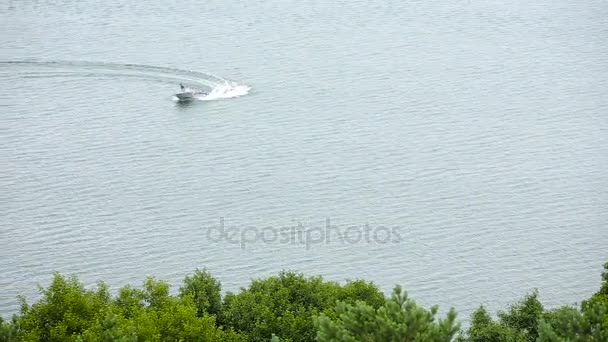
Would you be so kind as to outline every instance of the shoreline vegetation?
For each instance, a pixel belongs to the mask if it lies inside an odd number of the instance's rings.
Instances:
[[[205,270],[196,270],[193,274],[186,276],[176,295],[170,295],[168,283],[152,278],[145,279],[142,288],[127,286],[120,289],[116,295],[111,295],[107,285],[101,281],[95,289],[88,289],[76,278],[55,273],[51,284],[46,288],[39,287],[42,296],[38,302],[30,304],[21,296],[21,312],[8,320],[0,319],[0,341],[274,341],[447,341],[468,342],[503,341],[507,342],[550,341],[608,341],[608,262],[605,262],[600,289],[578,307],[568,306],[547,310],[539,300],[537,292],[530,293],[506,310],[493,315],[481,305],[471,316],[469,328],[462,330],[455,309],[450,309],[444,317],[438,317],[438,307],[424,308],[408,297],[406,292],[397,286],[390,297],[385,296],[373,283],[362,280],[350,281],[343,285],[317,277],[307,277],[299,273],[283,272],[268,278],[253,280],[250,285],[239,292],[221,295],[221,283]]]

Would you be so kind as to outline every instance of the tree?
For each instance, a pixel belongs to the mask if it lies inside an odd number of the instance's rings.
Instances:
[[[219,313],[221,309],[221,283],[212,277],[210,273],[205,270],[197,270],[192,275],[185,276],[184,284],[180,289],[180,296],[183,298],[187,296],[191,296],[197,308],[198,315],[202,317],[205,313],[215,315]]]
[[[539,328],[539,336],[538,341],[543,342],[559,342],[563,341],[580,342],[594,341],[601,342],[608,341],[608,326],[607,322],[608,312],[608,305],[603,302],[594,302],[588,304],[583,311],[570,307],[562,307],[546,315],[544,319],[540,321]]]
[[[583,301],[583,308],[592,303],[602,302],[608,305],[608,261],[603,265],[604,269],[602,275],[602,283],[600,289],[594,294],[592,296],[589,300]]]
[[[75,277],[68,278],[56,273],[52,282],[48,289],[40,289],[43,295],[39,302],[30,306],[23,300],[21,316],[16,319],[14,324],[10,325],[0,322],[0,335],[2,341],[7,340],[4,335],[13,336],[17,330],[17,340],[30,341],[79,341],[102,342],[119,341],[123,342],[138,341],[244,341],[244,337],[232,331],[225,331],[217,326],[215,316],[204,313],[201,317],[191,295],[175,297],[170,295],[168,283],[149,278],[145,281],[142,289],[136,289],[128,286],[121,289],[118,296],[112,300],[105,285],[101,282],[96,291],[87,290]]]
[[[135,327],[122,317],[109,310],[101,321],[97,321],[79,337],[79,341],[96,342],[137,342],[138,338]]]
[[[169,285],[165,282],[150,278],[145,281],[142,291],[128,287],[123,288],[115,302],[115,311],[106,316],[106,326],[101,325],[101,331],[108,333],[115,331],[118,336],[129,338],[134,335],[140,340],[145,341],[234,341],[243,340],[241,336],[232,332],[225,332],[216,326],[216,320],[215,316],[204,313],[200,316],[192,295],[185,295],[176,297],[169,295]],[[96,334],[99,335],[99,326]],[[116,323],[110,321],[115,319]]]
[[[40,288],[42,297],[38,303],[29,306],[26,301],[22,300],[21,316],[19,320],[19,329],[21,333],[21,338],[26,341],[66,341],[75,340],[76,336],[85,331],[95,320],[99,319],[99,315],[108,304],[110,296],[106,285],[100,282],[97,291],[86,290],[76,277],[67,278],[55,272],[51,285],[46,289]]]
[[[569,341],[608,341],[608,273],[608,263],[605,263],[602,275],[603,282],[599,291],[586,301],[578,308],[565,306],[546,312],[538,299],[536,291],[510,307],[509,311],[498,313],[499,320],[494,322],[482,305],[472,316],[471,325],[464,335],[459,337],[459,341],[506,341],[520,342],[537,341],[546,342]]]
[[[18,341],[17,330],[17,317],[15,316],[13,317],[13,321],[11,322],[5,322],[1,316],[0,317],[0,341],[4,341],[9,342]]]
[[[467,330],[465,335],[459,337],[459,341],[492,342],[527,342],[536,341],[538,334],[538,325],[543,315],[544,309],[538,298],[538,294],[536,291],[527,295],[520,301],[510,306],[509,311],[502,311],[498,313],[498,321],[494,321],[483,305],[471,315],[471,324]]]
[[[565,306],[549,312],[545,314],[539,325],[539,341],[544,342],[569,341],[608,341],[608,261],[603,265],[604,269],[602,276],[602,283],[600,289],[592,297],[581,304],[580,310],[576,308]]]
[[[471,316],[471,324],[466,332],[466,336],[460,336],[457,341],[484,342],[516,342],[525,341],[523,334],[511,327],[494,321],[483,305],[482,304]]]
[[[364,301],[369,300],[371,305],[378,306],[384,302],[384,297],[374,284],[361,281],[349,282],[344,287],[335,282],[325,281],[320,277],[313,277],[307,278],[300,274],[289,272],[281,272],[278,276],[252,282],[249,288],[243,289],[237,294],[230,293],[226,295],[219,319],[224,326],[232,327],[237,331],[247,335],[248,339],[252,341],[268,341],[274,334],[283,339],[295,341],[314,341],[316,334],[313,323],[313,316],[325,312],[330,315],[338,300],[353,302],[360,300]]]
[[[222,302],[220,283],[204,270],[197,270],[191,275],[186,277],[177,296],[171,295],[169,283],[151,278],[146,279],[140,289],[129,286],[121,288],[115,296],[111,296],[106,285],[100,282],[95,289],[87,289],[74,277],[68,277],[55,273],[48,288],[39,287],[42,297],[31,306],[22,298],[21,313],[8,322],[0,318],[0,342],[33,341],[123,342],[146,341],[273,341],[277,342],[306,341],[452,341],[459,328],[453,308],[443,319],[436,318],[438,310],[436,306],[426,309],[418,305],[398,286],[389,300],[373,284],[362,280],[350,281],[343,285],[317,277],[306,277],[299,273],[282,272],[277,276],[256,280],[236,294],[228,293]],[[455,341],[462,342],[559,342],[601,342],[608,341],[608,262],[604,266],[601,288],[578,307],[564,306],[547,312],[539,300],[537,292],[529,294],[493,319],[483,305],[471,315],[471,326]]]
[[[317,340],[321,342],[328,341],[343,341],[347,342],[364,341],[432,341],[450,342],[459,330],[459,326],[456,322],[456,313],[452,308],[448,313],[446,318],[436,321],[435,316],[438,310],[438,306],[433,306],[429,311],[419,306],[412,300],[408,299],[407,295],[400,287],[396,287],[391,299],[377,309],[363,301],[355,304],[349,304],[342,302],[338,304],[336,310],[338,318],[334,319],[322,314],[315,319],[315,325],[317,329]]]
[[[538,325],[543,313],[544,308],[538,297],[538,292],[534,291],[533,293],[527,295],[520,301],[510,307],[509,311],[505,312],[499,312],[498,315],[501,324],[518,332],[518,335],[525,341],[532,342],[536,340],[538,336]]]

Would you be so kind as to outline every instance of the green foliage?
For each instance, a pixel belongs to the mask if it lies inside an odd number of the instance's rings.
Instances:
[[[135,328],[125,319],[117,315],[110,311],[108,311],[101,321],[97,321],[79,337],[79,341],[92,341],[109,342],[113,341],[122,342],[136,342],[138,338]]]
[[[115,296],[111,296],[106,285],[100,282],[95,290],[88,290],[74,277],[68,278],[56,273],[48,288],[40,288],[41,299],[30,306],[23,298],[21,312],[8,323],[0,317],[0,342],[33,341],[131,342],[140,341],[285,341],[452,341],[459,328],[454,310],[450,310],[445,318],[437,319],[437,306],[426,309],[419,306],[398,287],[388,301],[374,284],[359,280],[349,282],[344,285],[292,272],[283,272],[276,276],[253,281],[248,288],[243,288],[238,294],[228,293],[222,301],[220,283],[204,270],[196,270],[193,275],[186,276],[177,296],[171,296],[169,284],[148,277],[141,288],[122,287]],[[578,308],[566,306],[545,312],[536,292],[528,295],[504,312],[499,312],[495,320],[482,305],[471,317],[471,326],[455,341],[462,342],[559,342],[608,341],[608,262],[602,274],[602,284],[599,290]]]
[[[471,341],[480,342],[484,341],[507,342],[549,341],[553,342],[560,341],[608,341],[608,263],[605,263],[602,275],[603,282],[599,291],[588,300],[583,302],[580,309],[566,306],[550,311],[545,311],[539,300],[536,292],[526,296],[523,300],[511,306],[508,312],[500,312],[498,321],[493,320],[483,306],[473,313],[471,320],[471,325],[464,335],[459,337],[459,341]]]
[[[495,342],[526,342],[535,341],[538,336],[538,325],[543,313],[544,309],[538,298],[538,293],[534,292],[531,294],[527,295],[520,301],[510,307],[508,311],[498,313],[499,321],[494,321],[483,305],[473,313],[471,317],[471,324],[466,332],[466,336],[461,337],[459,341],[471,341],[480,342],[484,341]]]
[[[17,317],[13,317],[13,322],[5,322],[1,316],[0,317],[0,341],[5,341],[9,342],[18,341],[17,336]]]
[[[570,307],[563,307],[546,313],[539,325],[539,341],[544,342],[571,341],[575,342],[582,341],[608,341],[608,261],[604,265],[604,270],[602,274],[602,283],[599,291],[594,294],[590,299],[583,302],[580,310]]]
[[[244,341],[243,337],[231,331],[225,332],[216,325],[215,316],[204,314],[199,317],[197,307],[190,295],[176,297],[169,295],[169,287],[167,283],[150,278],[145,281],[142,290],[129,287],[122,288],[116,298],[112,301],[105,285],[101,283],[97,291],[86,290],[76,278],[67,278],[55,273],[54,279],[48,289],[42,289],[42,299],[31,307],[24,302],[22,306],[22,314],[12,326],[1,325],[2,340],[10,340],[3,335],[18,333],[17,340],[30,341],[191,341]]]
[[[602,279],[603,281],[600,289],[598,292],[598,294],[608,295],[608,261],[603,265],[604,269],[604,270],[602,274]]]
[[[343,302],[354,303],[357,301],[363,301],[375,308],[382,306],[386,301],[385,295],[379,291],[379,289],[372,283],[367,282],[363,280],[354,280],[347,283],[341,288],[338,291],[338,295],[336,299]]]
[[[143,289],[139,290],[127,287],[122,289],[112,308],[114,310],[106,316],[105,325],[98,326],[96,334],[99,335],[100,330],[114,332],[122,338],[129,340],[135,335],[138,340],[153,341],[221,341],[230,336],[220,329],[216,327],[215,317],[207,314],[199,316],[197,308],[191,296],[174,297],[169,295],[169,287],[167,283],[149,278],[144,283]]]
[[[48,289],[40,289],[43,298],[37,303],[30,307],[23,299],[22,306],[22,315],[19,321],[19,328],[22,333],[21,338],[26,341],[66,341],[75,340],[75,336],[82,333],[98,319],[103,309],[109,302],[109,293],[105,284],[100,283],[97,291],[86,290],[82,284],[74,277],[66,278],[56,272]]]
[[[606,318],[608,317],[608,306],[605,302],[590,302],[582,311],[569,307],[563,307],[547,314],[545,318],[539,323],[539,336],[538,341],[543,342],[547,342],[570,341],[574,342],[595,341],[601,342],[608,341],[608,326]]]
[[[183,298],[187,296],[191,296],[197,308],[198,315],[202,317],[205,313],[215,315],[219,313],[221,309],[221,283],[212,277],[210,273],[205,270],[199,270],[197,269],[193,275],[186,276],[184,280],[184,284],[180,289],[180,296]]]
[[[510,307],[509,311],[505,312],[499,312],[498,315],[501,324],[516,331],[520,334],[524,341],[535,341],[538,336],[538,324],[544,309],[538,298],[538,294],[536,291],[524,297],[524,299]]]
[[[238,294],[230,293],[226,295],[220,318],[223,324],[245,334],[252,341],[268,341],[275,334],[279,337],[293,341],[314,341],[315,333],[312,317],[322,312],[332,312],[338,300],[353,302],[358,300],[365,301],[376,307],[384,302],[384,297],[375,285],[361,281],[348,282],[344,287],[334,282],[325,281],[320,277],[313,277],[307,278],[300,274],[289,272],[282,272],[278,276],[260,280],[254,280],[248,289],[244,289]]]
[[[435,305],[429,311],[419,306],[412,300],[408,298],[406,293],[398,286],[394,292],[392,298],[377,309],[363,301],[355,304],[339,303],[336,309],[338,318],[334,319],[322,314],[314,320],[318,330],[317,335],[317,340],[322,342],[327,341],[423,341],[450,341],[459,330],[459,326],[456,322],[456,314],[453,309],[449,311],[446,318],[436,321],[435,316],[438,309]]]
[[[589,300],[583,302],[583,308],[594,303],[601,302],[608,306],[608,261],[603,265],[604,269],[602,275],[602,283],[599,291],[594,294]],[[606,322],[608,325],[608,316]]]
[[[525,341],[523,334],[515,329],[499,322],[495,322],[487,311],[484,306],[480,306],[471,316],[471,324],[466,333],[467,337],[460,337],[459,341],[484,342],[516,342]]]

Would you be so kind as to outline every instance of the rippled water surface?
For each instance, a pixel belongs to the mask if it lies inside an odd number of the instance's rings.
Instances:
[[[47,284],[53,271],[79,275],[87,285],[105,278],[114,289],[130,283],[137,285],[149,274],[178,284],[187,272],[207,266],[230,291],[247,284],[250,279],[292,269],[337,280],[364,278],[375,281],[385,292],[400,283],[421,303],[456,307],[464,319],[480,302],[499,310],[536,287],[548,306],[578,302],[596,290],[608,240],[608,2],[604,1],[406,1],[317,1],[271,0],[253,2],[199,1],[134,1],[0,0],[0,315],[18,311],[17,294],[36,298],[36,283]],[[213,100],[179,104],[172,98],[180,83],[214,92]],[[219,239],[220,220],[238,234]],[[292,231],[309,231],[310,244],[303,244]]]

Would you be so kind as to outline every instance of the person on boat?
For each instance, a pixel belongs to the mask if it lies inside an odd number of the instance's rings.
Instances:
[[[185,91],[185,88],[183,84],[181,82],[180,85],[181,91]]]

